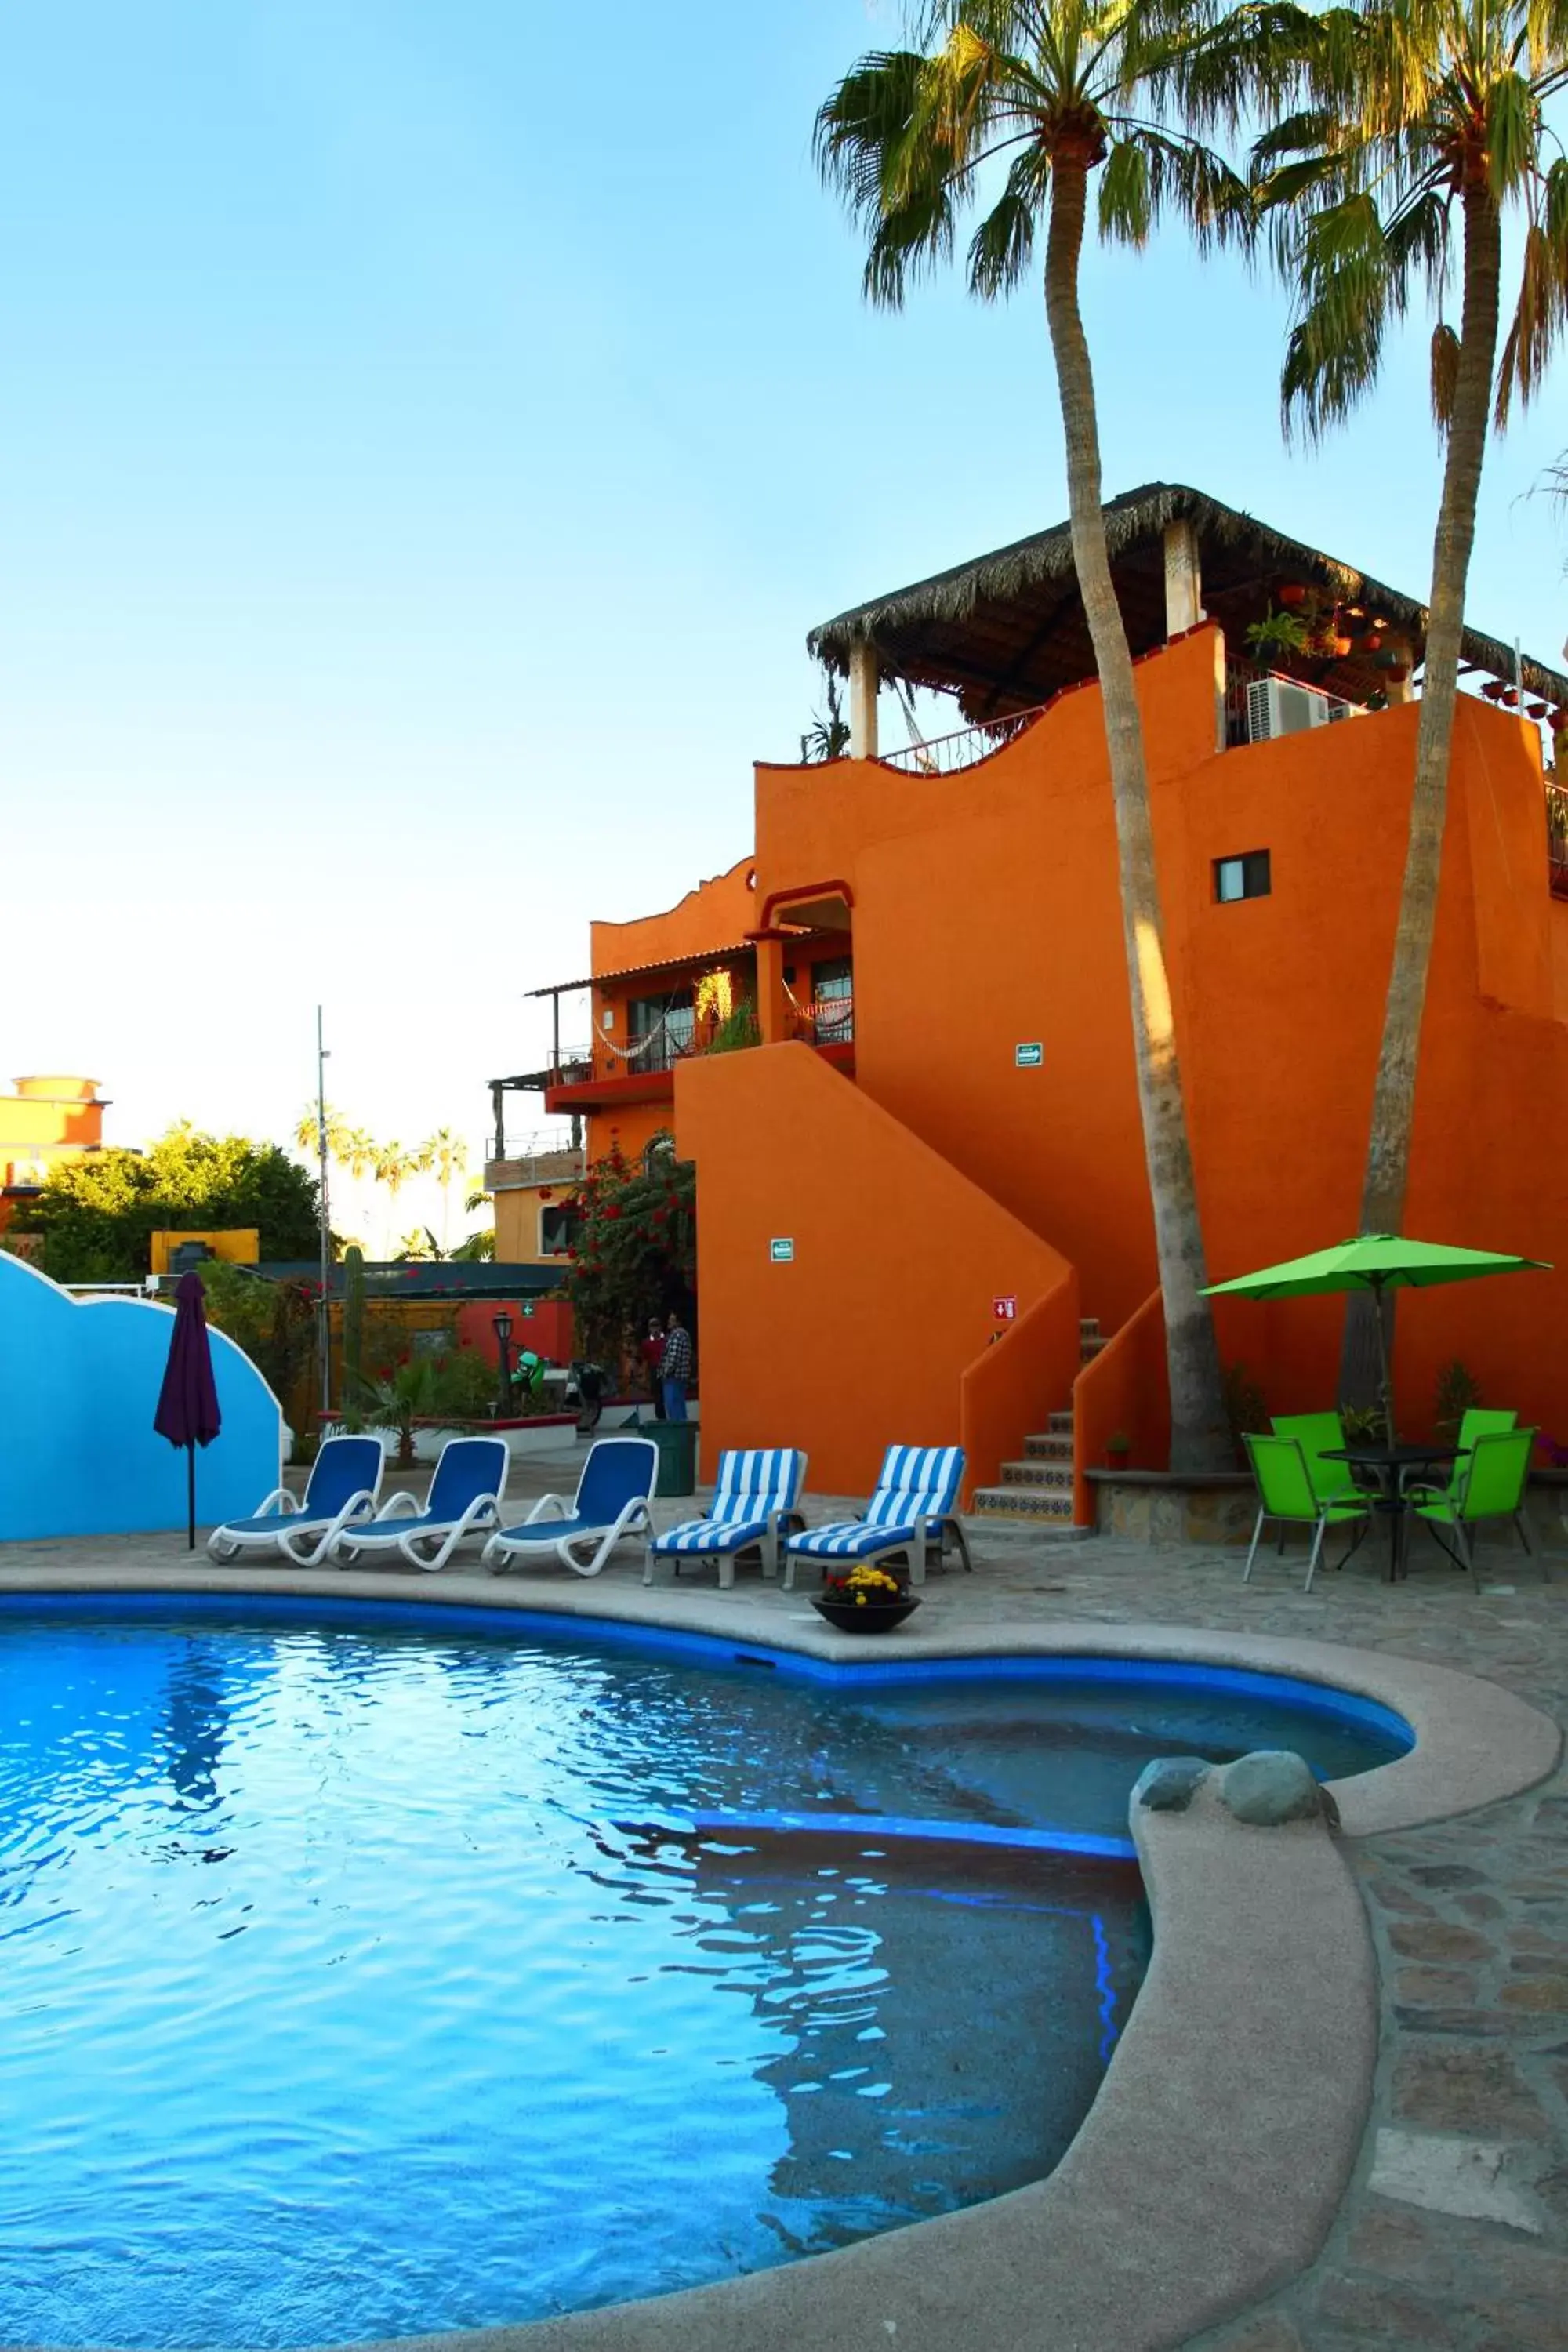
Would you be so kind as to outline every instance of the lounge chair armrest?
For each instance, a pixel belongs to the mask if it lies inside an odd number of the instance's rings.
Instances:
[[[521,1524],[531,1525],[545,1517],[564,1518],[574,1516],[571,1501],[558,1494],[547,1493],[538,1499]]]
[[[408,1490],[400,1490],[381,1506],[374,1515],[377,1523],[401,1517],[418,1517],[422,1515],[417,1498]]]
[[[287,1487],[279,1486],[268,1495],[253,1516],[259,1517],[273,1516],[283,1517],[297,1515],[301,1507],[300,1501]]]

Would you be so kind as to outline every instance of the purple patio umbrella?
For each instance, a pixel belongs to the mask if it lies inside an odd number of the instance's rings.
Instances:
[[[187,1452],[188,1547],[195,1549],[195,1454],[196,1445],[206,1446],[222,1430],[205,1310],[205,1290],[198,1275],[192,1270],[182,1276],[177,1286],[175,1317],[168,1359],[153,1423],[154,1431]]]

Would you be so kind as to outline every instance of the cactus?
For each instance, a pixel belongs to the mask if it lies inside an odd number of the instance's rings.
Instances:
[[[363,1359],[365,1292],[364,1265],[362,1249],[352,1244],[344,1253],[344,1287],[342,1333],[343,1376],[343,1419],[350,1427],[359,1428],[365,1392]]]

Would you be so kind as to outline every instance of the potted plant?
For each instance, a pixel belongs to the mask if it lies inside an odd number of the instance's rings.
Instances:
[[[826,1574],[820,1596],[814,1596],[813,1606],[836,1629],[857,1633],[884,1633],[910,1615],[920,1604],[919,1597],[910,1591],[907,1570],[877,1564],[859,1564],[845,1571]]]
[[[1293,609],[1302,606],[1308,599],[1309,588],[1304,583],[1286,583],[1279,586],[1278,592],[1279,602],[1281,608]]]
[[[1105,1450],[1106,1468],[1114,1471],[1125,1469],[1131,1455],[1131,1439],[1125,1431],[1118,1430],[1108,1438]]]
[[[1247,646],[1257,659],[1263,662],[1307,654],[1310,647],[1311,633],[1307,623],[1293,613],[1269,608],[1261,619],[1250,625],[1245,632]]]

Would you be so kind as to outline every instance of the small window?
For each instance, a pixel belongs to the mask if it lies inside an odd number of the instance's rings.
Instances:
[[[563,1255],[576,1246],[583,1222],[580,1213],[574,1207],[560,1204],[540,1206],[539,1251],[542,1257]]]
[[[1270,895],[1270,852],[1261,850],[1215,860],[1214,866],[1215,899],[1223,904]]]

